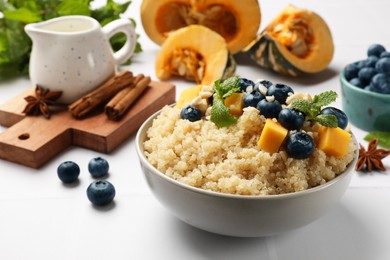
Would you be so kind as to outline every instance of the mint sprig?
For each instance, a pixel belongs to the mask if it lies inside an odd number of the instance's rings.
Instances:
[[[223,81],[219,80],[215,81],[214,86],[215,94],[213,98],[213,103],[211,112],[211,116],[210,120],[218,127],[226,127],[231,125],[237,122],[237,118],[230,114],[229,108],[225,106],[224,102],[224,98],[228,97],[234,93],[241,91],[239,84],[239,76],[234,76],[236,77],[231,77]]]
[[[238,76],[234,76],[234,77],[227,78],[227,79],[223,81],[219,80],[215,81],[214,86],[215,91],[220,97],[225,98],[231,95],[236,92],[238,92],[240,91],[239,82],[239,78]]]
[[[338,121],[336,115],[326,114],[320,114],[322,107],[326,106],[335,101],[337,97],[337,93],[333,91],[325,91],[325,92],[315,95],[312,102],[302,99],[295,100],[291,103],[291,107],[304,113],[308,118],[313,120],[325,126],[334,128],[338,127]]]
[[[373,139],[377,139],[379,140],[378,145],[388,149],[390,149],[390,132],[380,131],[373,131],[375,132],[371,132],[364,137],[364,138],[366,141],[370,141]]]

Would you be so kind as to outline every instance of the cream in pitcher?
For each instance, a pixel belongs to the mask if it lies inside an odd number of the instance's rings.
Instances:
[[[128,19],[118,19],[111,22],[102,28],[97,20],[87,16],[63,16],[39,23],[29,24],[25,26],[25,31],[32,40],[33,44],[30,60],[30,69],[29,67],[30,79],[34,86],[37,85],[55,91],[63,91],[62,95],[59,101],[68,104],[73,102],[98,86],[105,81],[116,72],[117,67],[127,61],[134,52],[136,43],[136,36],[134,27]],[[109,42],[110,37],[118,33],[124,33],[127,37],[126,42],[122,48],[114,53]]]

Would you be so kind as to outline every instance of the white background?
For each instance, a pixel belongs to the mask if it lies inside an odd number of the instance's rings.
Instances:
[[[68,149],[38,170],[0,160],[0,259],[198,259],[330,259],[379,260],[390,259],[390,172],[354,175],[350,186],[343,198],[327,215],[310,225],[288,233],[266,238],[237,238],[215,235],[194,228],[176,219],[153,197],[142,174],[136,154],[133,136],[111,154],[107,155],[76,147]],[[381,43],[390,50],[390,2],[386,0],[335,0],[319,1],[279,0],[275,1],[260,1],[262,12],[261,30],[289,3],[317,12],[326,20],[332,32],[336,48],[334,58],[328,69],[320,74],[301,78],[284,77],[262,69],[242,55],[236,56],[238,63],[237,74],[252,79],[265,78],[275,82],[285,82],[299,92],[307,92],[314,94],[327,90],[335,90],[341,97],[338,73],[347,63],[365,58],[367,46],[373,43]],[[95,156],[103,156],[110,164],[109,181],[115,185],[117,193],[114,203],[102,208],[93,207],[86,197],[86,188],[93,181],[87,170],[88,161]],[[149,75],[155,80],[154,61],[159,47],[150,41],[144,32],[139,17],[140,1],[134,0],[127,13],[138,21],[137,32],[144,51],[134,57],[130,70]],[[75,185],[62,185],[56,174],[57,165],[66,160],[73,160],[81,166],[80,181]],[[5,102],[31,85],[26,77],[0,82],[0,104]],[[172,81],[177,87],[177,93],[194,84],[177,79]],[[367,144],[363,139],[366,132],[353,127],[353,131],[361,144]],[[390,157],[384,160],[385,167],[390,168]],[[342,106],[339,99],[335,106]],[[1,133],[7,129],[0,128]]]

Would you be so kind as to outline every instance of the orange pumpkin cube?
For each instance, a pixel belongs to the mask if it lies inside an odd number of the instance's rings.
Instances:
[[[266,119],[266,122],[258,142],[258,146],[263,150],[267,152],[272,153],[278,152],[288,133],[288,129],[284,128],[280,123],[276,122],[271,119]]]
[[[198,85],[184,90],[181,92],[180,97],[176,105],[177,108],[184,108],[182,107],[186,104],[190,104],[194,98],[195,99],[198,96],[202,88],[202,85]]]
[[[243,111],[243,97],[244,93],[233,93],[233,94],[225,98],[224,102],[225,106],[229,108],[229,112],[233,115],[235,116],[239,116],[242,115]]]
[[[336,158],[340,158],[344,156],[347,152],[351,136],[348,132],[338,127],[335,128],[326,127],[322,126],[319,132],[319,139],[317,147],[321,150],[325,152],[329,156],[335,156]]]

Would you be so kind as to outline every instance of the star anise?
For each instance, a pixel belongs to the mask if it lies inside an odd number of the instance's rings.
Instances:
[[[42,114],[45,118],[50,118],[51,114],[50,109],[49,111],[49,106],[53,105],[57,105],[56,100],[62,95],[62,91],[51,91],[48,89],[43,88],[37,85],[35,89],[35,96],[30,95],[24,98],[27,102],[27,104],[24,109],[23,112],[29,115],[37,115]]]
[[[359,156],[355,169],[357,171],[361,171],[365,168],[366,171],[370,172],[374,169],[382,171],[385,171],[386,169],[381,160],[388,156],[390,154],[390,150],[380,149],[377,148],[378,143],[379,139],[373,139],[369,142],[367,151],[360,143]]]

